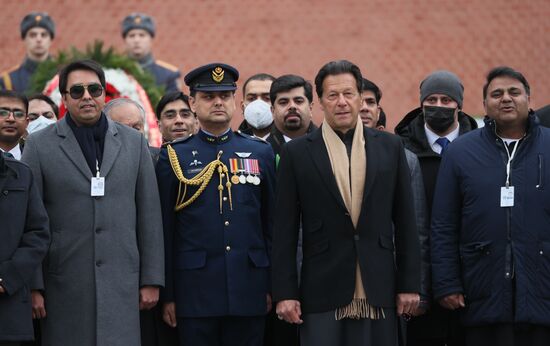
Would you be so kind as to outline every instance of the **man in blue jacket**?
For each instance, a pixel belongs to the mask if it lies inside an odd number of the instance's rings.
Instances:
[[[498,67],[489,72],[483,91],[485,111],[487,115],[485,127],[460,137],[447,149],[442,161],[436,186],[432,219],[432,256],[434,297],[446,308],[461,311],[462,324],[466,327],[466,345],[547,345],[550,334],[550,188],[545,185],[550,184],[550,130],[541,127],[529,107],[530,89],[528,82],[522,74],[508,67]]]

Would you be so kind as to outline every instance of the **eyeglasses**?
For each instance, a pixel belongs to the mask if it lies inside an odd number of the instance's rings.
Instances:
[[[5,119],[9,118],[10,114],[13,114],[13,118],[17,120],[21,120],[26,118],[26,112],[19,109],[0,108],[0,118]]]
[[[97,98],[97,97],[101,96],[103,92],[103,88],[100,84],[94,83],[87,85],[79,84],[73,85],[66,93],[68,92],[71,97],[72,98],[76,100],[82,98],[85,92],[85,90],[87,90],[91,97]]]
[[[32,121],[36,120],[37,119],[41,116],[42,116],[48,119],[52,119],[56,116],[55,115],[52,111],[46,111],[48,112],[38,113],[34,113],[36,112],[30,113],[28,114],[29,120]]]
[[[194,116],[194,113],[189,109],[180,109],[179,111],[173,110],[166,111],[166,112],[162,114],[162,117],[168,119],[174,119],[179,114],[183,119],[188,118]]]

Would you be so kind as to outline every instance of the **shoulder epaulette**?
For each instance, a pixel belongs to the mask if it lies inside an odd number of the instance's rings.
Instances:
[[[156,60],[155,62],[156,64],[165,68],[173,72],[177,72],[179,71],[177,67],[169,63],[165,62],[161,60]]]
[[[4,86],[5,89],[8,90],[12,90],[13,88],[12,82],[11,80],[10,73],[16,70],[20,67],[20,65],[16,65],[10,69],[7,70],[2,73],[2,79]]]
[[[166,142],[162,144],[163,149],[164,148],[168,146],[166,145],[172,145],[180,143],[184,143],[193,137],[195,136],[192,134],[187,137],[184,137],[176,139],[170,142]]]
[[[249,139],[263,143],[268,144],[269,144],[267,141],[261,138],[255,136],[251,136],[242,132],[243,131],[238,130],[234,132],[236,133],[235,134],[239,135],[244,138]]]

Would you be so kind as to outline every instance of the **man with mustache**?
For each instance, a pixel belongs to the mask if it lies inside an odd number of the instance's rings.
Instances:
[[[145,138],[136,131],[107,118],[103,111],[105,100],[105,75],[101,66],[92,60],[79,60],[66,65],[59,73],[59,90],[68,113],[63,119],[41,131],[35,132],[28,137],[22,160],[29,165],[49,216],[52,239],[40,276],[36,280],[37,288],[44,290],[46,320],[42,322],[42,345],[140,345],[139,309],[152,309],[158,300],[159,288],[164,282],[163,244],[160,205],[154,168]]]
[[[426,213],[426,219],[429,224],[433,202],[434,189],[442,154],[449,144],[459,136],[477,127],[476,121],[471,117],[462,111],[463,99],[463,86],[460,80],[454,73],[442,70],[434,72],[425,78],[420,85],[420,107],[408,113],[402,121],[395,127],[395,133],[403,138],[405,147],[418,156],[423,178],[427,206]],[[463,345],[464,341],[457,313],[442,308],[437,302],[426,301],[429,297],[423,297],[423,303],[430,303],[431,307],[425,315],[413,318],[407,325],[407,334],[408,344],[413,346],[420,345]],[[429,239],[422,239],[422,264],[430,264]],[[426,270],[423,266],[423,282],[430,282],[430,269]]]
[[[270,99],[272,106],[272,112],[275,126],[273,126],[270,134],[267,140],[271,145],[278,158],[282,146],[293,139],[306,135],[317,128],[311,120],[312,116],[313,99],[312,86],[309,82],[297,75],[284,75],[274,80],[271,85],[270,92]],[[296,326],[287,323],[278,319],[274,311],[268,315],[268,321],[266,327],[266,338],[265,345],[281,346],[286,345],[290,346],[299,344],[298,331]],[[298,267],[301,267],[302,255],[301,240],[298,245],[297,258]]]
[[[230,124],[236,110],[235,95],[239,73],[234,67],[221,63],[213,63],[196,68],[188,73],[184,79],[190,90],[189,103],[200,124],[200,129],[196,135],[164,144],[156,167],[162,206],[166,256],[166,286],[162,293],[164,319],[170,326],[178,328],[180,344],[197,346],[240,345],[262,345],[264,337],[265,316],[271,308],[270,283],[269,276],[274,185],[274,156],[270,145],[261,139],[232,131]]]
[[[24,17],[20,25],[21,37],[25,45],[26,51],[25,58],[21,64],[1,74],[0,83],[0,90],[13,90],[24,93],[28,91],[31,79],[39,64],[49,58],[49,49],[54,38],[55,34],[55,24],[49,15],[44,12],[31,12]]]
[[[275,154],[279,154],[283,144],[313,131],[317,128],[312,122],[312,114],[313,102],[312,85],[302,77],[295,75],[283,75],[275,80],[271,85],[270,94],[270,98],[274,122],[271,133],[267,140],[272,146]]]
[[[550,220],[548,211],[550,198],[550,129],[541,126],[530,106],[530,86],[523,74],[509,67],[503,66],[492,69],[488,74],[483,89],[484,108],[487,115],[484,127],[458,138],[443,156],[435,190],[432,218],[432,244],[431,242],[434,299],[447,309],[455,310],[460,314],[467,346],[496,345],[502,346],[547,345],[550,337]]]

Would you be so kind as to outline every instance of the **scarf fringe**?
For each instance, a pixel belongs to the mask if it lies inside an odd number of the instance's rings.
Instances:
[[[381,319],[385,319],[385,315],[383,309],[380,307],[375,307],[369,304],[366,298],[354,298],[351,303],[343,307],[336,309],[335,314],[336,320],[341,320],[345,318],[354,319],[361,319],[366,318],[376,320]]]

